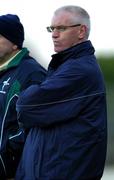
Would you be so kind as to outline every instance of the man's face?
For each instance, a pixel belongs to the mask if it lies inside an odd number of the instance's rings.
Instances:
[[[11,42],[1,35],[0,36],[0,59],[5,59],[6,57],[10,57],[10,53],[11,55],[13,51],[15,45]]]
[[[64,26],[68,26],[75,25],[75,23],[71,23],[71,18],[72,20],[71,16],[72,16],[70,13],[66,12],[60,12],[60,13],[56,15],[52,18],[52,22],[51,26],[55,28],[52,33],[52,38],[54,46],[54,51],[56,52],[60,52],[68,48],[81,42],[82,38],[83,38],[80,33],[81,33],[81,25],[79,26],[72,27],[68,27],[68,28],[62,31],[58,31],[60,30],[56,29],[56,27]]]

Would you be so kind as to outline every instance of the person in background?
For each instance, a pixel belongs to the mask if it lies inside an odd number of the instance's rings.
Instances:
[[[48,32],[51,32],[53,41],[55,54],[54,54],[48,68],[48,73],[46,79],[40,85],[34,85],[26,89],[20,96],[17,103],[18,120],[22,123],[25,128],[30,128],[30,130],[26,140],[22,157],[16,175],[16,180],[53,180],[100,180],[102,176],[104,168],[106,156],[107,138],[107,119],[106,96],[105,85],[103,76],[94,54],[95,50],[89,38],[90,30],[90,17],[87,11],[80,7],[71,5],[58,8],[54,13],[51,23],[51,26],[47,27]]]
[[[0,180],[4,180],[8,178],[12,178],[15,176],[15,172],[17,168],[18,163],[20,159],[21,153],[23,148],[24,140],[26,137],[26,133],[19,123],[17,119],[16,106],[16,102],[20,92],[29,86],[33,84],[40,84],[44,79],[46,74],[46,70],[34,59],[29,55],[28,49],[23,47],[24,35],[24,28],[18,16],[13,14],[0,15]],[[29,129],[25,130],[28,132]]]

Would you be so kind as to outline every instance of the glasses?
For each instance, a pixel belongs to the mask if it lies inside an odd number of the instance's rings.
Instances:
[[[82,24],[74,24],[76,25],[66,26],[62,26],[64,25],[58,26],[51,26],[47,27],[47,31],[49,32],[53,32],[55,29],[59,32],[63,32],[69,28],[74,27],[80,26]]]

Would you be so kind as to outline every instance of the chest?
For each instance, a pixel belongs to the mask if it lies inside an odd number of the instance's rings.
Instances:
[[[17,78],[16,73],[17,75],[16,70],[13,69],[13,70],[5,72],[0,73],[0,112],[3,112],[6,105],[9,99],[15,92],[16,94],[16,91],[17,87],[15,87],[16,85]]]

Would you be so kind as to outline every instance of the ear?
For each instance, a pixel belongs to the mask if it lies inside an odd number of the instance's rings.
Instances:
[[[14,44],[13,46],[13,50],[17,50],[18,48],[18,46]]]
[[[79,39],[84,39],[86,37],[87,27],[84,25],[82,25],[80,26]]]

